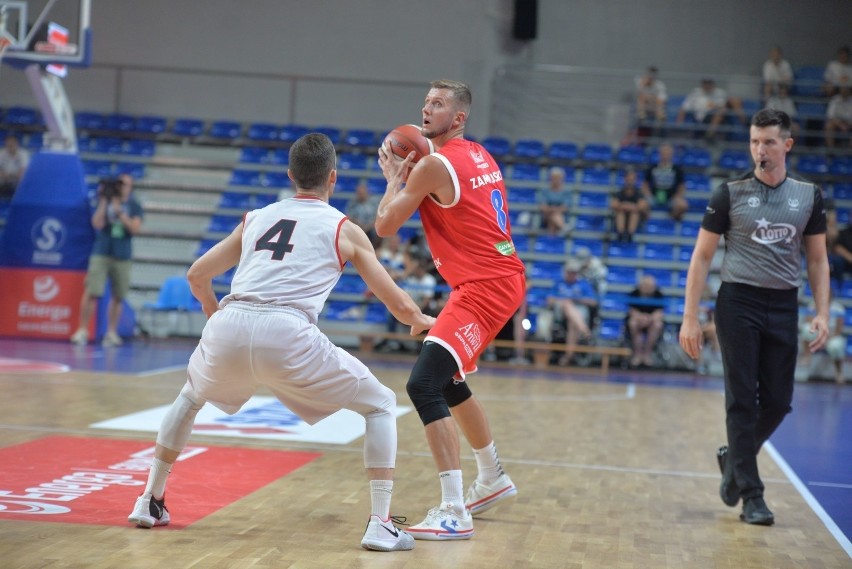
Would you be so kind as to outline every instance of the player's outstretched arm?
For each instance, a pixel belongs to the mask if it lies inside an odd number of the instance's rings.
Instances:
[[[343,225],[339,241],[340,252],[344,261],[350,261],[373,293],[390,311],[397,320],[411,327],[411,334],[416,335],[432,327],[435,319],[422,313],[420,309],[411,297],[394,282],[383,265],[379,261],[373,248],[366,234],[355,224],[347,220]]]
[[[208,318],[218,310],[218,303],[212,285],[212,279],[230,269],[239,262],[241,254],[241,244],[243,228],[242,221],[233,232],[205,253],[193,263],[187,273],[187,277],[192,293],[201,304],[204,311]]]

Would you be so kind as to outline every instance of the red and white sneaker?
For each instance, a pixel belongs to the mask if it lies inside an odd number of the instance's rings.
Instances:
[[[469,488],[465,500],[465,506],[470,512],[472,516],[476,516],[492,508],[502,501],[517,495],[517,489],[507,474],[503,474],[493,482],[488,484],[484,484],[475,480]]]
[[[409,527],[407,531],[414,539],[427,540],[458,540],[471,538],[474,534],[473,521],[469,512],[465,508],[460,514],[452,503],[443,503],[438,507],[430,509],[423,522]]]

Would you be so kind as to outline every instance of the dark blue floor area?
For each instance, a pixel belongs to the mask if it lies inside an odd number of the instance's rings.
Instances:
[[[827,383],[797,383],[792,412],[769,441],[790,468],[790,475],[799,479],[802,484],[800,491],[815,511],[821,507],[837,527],[836,537],[852,556],[852,523],[852,385],[838,385]],[[136,340],[120,347],[109,348],[93,345],[81,347],[65,342],[0,338],[0,357],[54,362],[67,365],[73,370],[146,375],[157,371],[185,367],[198,339],[178,339]],[[636,371],[614,369],[606,376],[554,370],[483,365],[489,374],[508,377],[528,376],[556,381],[602,382],[691,389],[723,390],[723,381],[719,378],[686,373],[669,373],[652,370]],[[389,357],[371,353],[362,357],[367,366],[410,370],[415,357]],[[708,448],[714,448],[722,441],[708,441]]]

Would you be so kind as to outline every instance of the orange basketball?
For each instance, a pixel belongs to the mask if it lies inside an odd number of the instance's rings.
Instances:
[[[424,137],[420,132],[420,127],[413,124],[404,124],[396,127],[388,133],[385,139],[385,143],[389,142],[392,153],[400,159],[405,159],[410,152],[414,151],[415,155],[411,164],[417,163],[424,156],[431,154],[434,150],[431,140]]]

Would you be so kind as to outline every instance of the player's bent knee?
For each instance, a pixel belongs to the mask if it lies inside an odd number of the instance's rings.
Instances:
[[[465,382],[452,382],[444,388],[444,396],[447,403],[450,408],[453,408],[466,401],[473,395],[467,384],[466,380]]]
[[[452,383],[453,375],[458,371],[458,367],[453,357],[444,347],[432,342],[426,342],[423,347],[406,386],[407,392],[419,415],[424,425],[451,416],[448,404],[444,394],[445,387]]]

